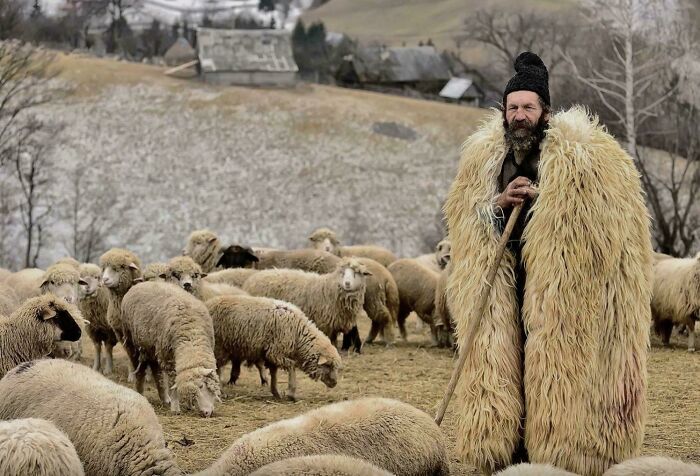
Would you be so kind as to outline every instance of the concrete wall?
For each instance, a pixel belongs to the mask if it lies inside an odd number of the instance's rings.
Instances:
[[[204,81],[209,83],[223,85],[239,85],[262,86],[277,86],[279,87],[292,86],[296,83],[296,72],[241,72],[221,71],[219,72],[207,72],[203,73]]]

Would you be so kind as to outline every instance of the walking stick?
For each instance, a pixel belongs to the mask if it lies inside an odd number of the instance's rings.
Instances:
[[[483,290],[478,304],[476,308],[477,312],[474,319],[470,321],[465,335],[464,346],[460,349],[460,353],[458,361],[454,369],[444,397],[436,415],[435,422],[439,427],[443,419],[450,400],[453,394],[464,367],[468,353],[468,349],[470,348],[486,307],[494,279],[498,269],[507,243],[522,209],[522,203],[514,208],[498,243],[496,257],[487,276],[487,287]]]

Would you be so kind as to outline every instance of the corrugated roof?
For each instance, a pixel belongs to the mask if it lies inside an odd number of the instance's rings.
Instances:
[[[429,46],[422,47],[398,47],[394,48],[374,47],[361,48],[349,58],[360,80],[366,82],[404,82],[427,81],[447,81],[450,77],[450,72],[448,66],[434,48]]]
[[[439,96],[453,99],[457,99],[461,98],[468,89],[472,86],[473,82],[471,79],[463,78],[451,78],[447,84],[443,88],[440,92]]]
[[[198,28],[197,44],[203,72],[222,71],[228,71],[297,72],[298,68],[293,57],[290,32],[275,30],[231,30],[204,28]]]

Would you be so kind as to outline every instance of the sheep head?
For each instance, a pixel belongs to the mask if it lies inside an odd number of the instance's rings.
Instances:
[[[71,265],[65,264],[55,264],[49,267],[45,273],[43,281],[40,286],[42,293],[50,293],[62,298],[69,303],[76,303],[78,295],[78,287],[81,282],[79,270]]]
[[[220,257],[221,251],[221,244],[217,235],[212,231],[204,229],[192,232],[188,239],[187,245],[184,250],[184,255],[192,258],[206,272],[212,271]]]
[[[223,250],[223,252],[216,265],[218,267],[220,266],[224,268],[253,268],[255,263],[259,261],[259,259],[251,248],[243,245],[231,245]]]
[[[44,294],[44,295],[30,299],[21,305],[13,314],[14,317],[21,318],[20,316],[25,316],[31,319],[37,325],[38,331],[55,342],[60,341],[76,341],[80,339],[81,335],[81,329],[77,322],[83,320],[79,310],[71,304],[66,302],[64,299],[52,294]],[[50,336],[45,334],[50,332]]]
[[[328,252],[337,256],[340,256],[340,244],[336,236],[335,232],[327,228],[318,228],[308,238],[313,248],[319,250]]]
[[[145,269],[143,275],[144,281],[168,281],[170,277],[170,267],[165,263],[161,263],[157,262],[148,264]]]
[[[209,369],[201,367],[185,369],[177,374],[175,380],[175,385],[170,389],[175,391],[177,400],[186,408],[195,409],[199,409],[202,416],[209,417],[213,414],[215,402],[221,401],[221,395],[219,379],[215,369]]]
[[[90,263],[86,263],[79,266],[80,280],[78,290],[79,299],[85,299],[94,296],[101,284],[101,271],[98,266]]]
[[[439,242],[436,247],[436,260],[441,269],[444,269],[450,261],[451,257],[451,242],[446,239]]]
[[[366,277],[373,274],[362,264],[355,257],[341,261],[336,269],[338,275],[339,285],[342,290],[349,293],[356,292],[362,290],[366,287]]]
[[[321,355],[318,360],[316,374],[316,378],[320,379],[327,387],[334,388],[337,384],[340,372],[342,367],[339,355],[333,356],[333,358],[329,358],[324,355]]]
[[[201,279],[207,275],[202,272],[201,268],[190,256],[179,256],[170,260],[168,264],[169,273],[168,276],[170,281],[181,287],[188,292],[193,294],[197,293],[201,284]]]
[[[102,281],[105,286],[111,290],[118,293],[125,293],[136,283],[142,281],[141,268],[141,263],[137,256],[128,250],[116,248],[112,248],[101,256],[100,261],[100,266],[102,269]]]

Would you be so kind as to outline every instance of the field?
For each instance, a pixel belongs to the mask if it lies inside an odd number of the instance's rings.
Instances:
[[[401,399],[433,415],[441,399],[452,369],[452,352],[430,347],[429,334],[416,332],[413,316],[409,321],[409,341],[387,349],[380,345],[366,346],[363,355],[344,358],[343,377],[335,389],[329,389],[301,374],[298,382],[297,403],[272,399],[269,389],[260,387],[256,369],[244,369],[236,386],[224,386],[224,402],[217,407],[212,418],[204,419],[191,412],[172,416],[159,402],[152,383],[147,384],[147,397],[154,407],[164,428],[167,444],[174,451],[177,461],[187,471],[203,470],[240,436],[275,421],[293,416],[328,403],[367,396],[381,396]],[[642,453],[646,455],[666,455],[700,463],[700,387],[697,380],[700,375],[700,355],[685,351],[685,337],[674,336],[671,349],[662,348],[654,336],[649,362],[649,416]],[[452,473],[456,475],[479,474],[459,461],[455,452],[455,416],[449,408],[442,426],[448,438],[452,463]],[[120,347],[117,353],[115,380],[126,386],[126,358]],[[89,365],[92,358],[92,345],[85,342],[82,362]],[[286,389],[286,374],[281,371],[280,390]],[[368,326],[361,324],[361,334],[365,335]]]

